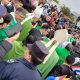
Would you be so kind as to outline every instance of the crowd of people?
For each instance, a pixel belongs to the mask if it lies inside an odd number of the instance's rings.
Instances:
[[[46,76],[44,80],[79,80],[80,78],[80,23],[80,18],[79,16],[76,22],[75,21],[76,25],[74,28],[72,25],[72,20],[64,14],[63,13],[62,11],[58,11],[57,7],[56,5],[52,5],[47,3],[47,0],[6,0],[1,0],[0,3],[0,80],[42,80],[42,75],[37,67],[38,65],[42,64],[46,57],[46,56],[50,54],[49,47],[45,46],[50,41],[53,39],[55,40],[53,42],[54,44],[58,42],[54,37],[55,34],[57,30],[66,30],[68,33],[68,38],[64,41],[58,44],[58,45],[55,50],[58,56],[60,56],[61,60],[56,64]],[[31,15],[33,15],[33,17],[29,19],[27,19],[23,24],[22,22]],[[42,9],[42,12],[40,13],[39,14],[39,9]],[[64,34],[60,35],[58,35],[62,37]],[[66,32],[65,33],[66,35]],[[62,79],[59,79],[60,78]]]

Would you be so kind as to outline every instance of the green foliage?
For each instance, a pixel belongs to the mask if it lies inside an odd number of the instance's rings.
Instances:
[[[59,3],[59,1],[57,0],[53,0],[57,3]]]
[[[62,10],[63,14],[70,18],[73,22],[74,18],[71,14],[71,12],[69,8],[64,5],[64,6],[61,7],[61,12]]]
[[[62,5],[61,10],[63,13],[64,14],[67,16],[70,16],[71,14],[71,12],[69,8],[65,6],[63,6]]]

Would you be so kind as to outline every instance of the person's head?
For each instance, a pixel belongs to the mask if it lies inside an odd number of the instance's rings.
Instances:
[[[49,22],[51,19],[51,17],[47,15],[46,17],[46,21]]]
[[[53,70],[54,70],[52,74],[52,75],[57,76],[68,75],[65,77],[70,78],[72,77],[73,79],[71,80],[74,80],[74,73],[70,68],[69,66],[63,64],[63,65],[56,66]]]
[[[67,44],[65,48],[69,51],[71,51],[73,49],[73,45],[71,44]]]
[[[0,5],[0,29],[3,28],[7,27],[7,26],[10,22],[12,20],[12,16],[9,14],[4,6]]]
[[[80,15],[77,19],[77,22],[80,21]]]
[[[1,1],[4,6],[7,6],[9,4],[10,0],[3,0]]]
[[[27,48],[29,49],[26,49],[24,56],[24,58],[35,65],[37,65],[43,62],[45,57],[47,56],[49,52],[48,48],[45,47],[44,44],[43,44],[39,41],[34,42],[36,43],[31,44],[27,44]]]
[[[62,17],[63,16],[63,12],[61,10],[59,13],[59,17]]]
[[[24,7],[23,6],[23,5],[21,1],[22,0],[11,0],[12,3],[16,9]]]
[[[72,44],[74,46],[76,46],[77,42],[75,41],[73,41]]]
[[[25,9],[21,8],[18,8],[15,12],[15,17],[17,22],[21,22],[26,16],[26,12],[27,13]]]
[[[69,65],[73,65],[75,61],[75,57],[72,55],[71,55],[67,56],[67,58],[65,59],[65,63],[67,63]]]
[[[23,8],[27,10],[27,11],[32,13],[36,8],[35,6],[31,4],[30,0],[20,0],[23,5]]]
[[[40,28],[40,32],[42,33],[42,36],[47,36],[49,34],[50,30],[50,26],[46,23],[44,25],[43,23],[41,30]]]
[[[48,10],[49,5],[48,4],[44,4],[44,8],[47,8]]]
[[[46,0],[39,0],[39,6],[41,4],[45,4],[46,2]]]
[[[2,17],[3,21],[3,22],[0,23],[0,29],[3,28],[7,27],[11,21],[12,19],[12,18],[11,14],[7,13],[6,14],[6,15]]]
[[[53,7],[51,7],[51,11],[54,12],[55,10],[55,8]]]
[[[28,37],[23,41],[23,45],[32,44],[36,41],[40,41],[42,36],[41,35],[40,31],[36,29],[33,28],[29,33]]]
[[[29,0],[33,6],[37,6],[38,5],[38,1],[36,0]]]
[[[42,26],[42,21],[40,20],[38,20],[37,23],[38,26]]]
[[[55,4],[54,9],[57,10],[57,6]]]
[[[68,29],[68,34],[71,34],[72,32],[72,30],[70,29]]]

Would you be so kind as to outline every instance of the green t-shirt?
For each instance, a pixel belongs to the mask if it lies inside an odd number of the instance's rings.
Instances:
[[[17,41],[21,41],[25,40],[27,36],[28,36],[30,31],[32,28],[32,26],[31,19],[29,20],[24,22],[24,24],[22,24],[23,29],[21,31],[18,39],[17,40]]]
[[[46,37],[42,40],[47,43],[48,41],[49,43],[50,39]]]
[[[27,47],[23,46],[22,41],[14,41],[12,44],[12,48],[4,57],[4,59],[8,60],[9,59],[14,59],[23,57],[24,53],[24,52],[26,48]]]
[[[6,30],[7,30],[13,27],[16,23],[13,18],[10,23],[6,28],[0,29],[0,43],[6,38],[9,36],[6,34]]]
[[[41,28],[41,26],[36,26],[36,28],[34,29],[40,30]]]
[[[23,46],[21,41],[14,41],[12,44],[12,48],[4,57],[4,59],[9,60],[10,59],[14,59],[23,57],[24,53],[24,52],[26,48],[27,47]]]
[[[70,37],[69,37],[67,41],[69,42],[73,42],[74,40],[74,38]]]
[[[70,53],[71,52],[67,50],[67,49],[59,47],[58,48],[57,46],[56,51],[60,59],[58,63],[57,64],[59,65],[63,63],[66,58]]]

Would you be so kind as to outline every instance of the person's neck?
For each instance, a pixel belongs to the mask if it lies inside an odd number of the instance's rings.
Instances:
[[[27,59],[24,55],[24,59],[31,63],[32,63],[30,59]]]

